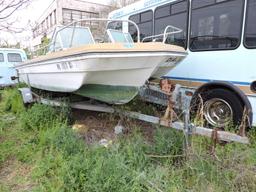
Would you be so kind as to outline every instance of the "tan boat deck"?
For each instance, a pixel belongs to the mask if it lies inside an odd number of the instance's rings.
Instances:
[[[95,53],[102,52],[106,53],[109,52],[118,52],[116,53],[125,52],[155,52],[164,51],[168,52],[172,51],[175,52],[186,53],[186,51],[181,47],[173,45],[165,44],[158,42],[151,42],[149,43],[136,43],[132,44],[126,43],[102,43],[86,45],[78,47],[70,48],[66,49],[68,50],[63,50],[46,54],[47,55],[40,56],[34,59],[33,59],[21,64],[21,65],[28,64],[45,60],[55,59],[57,58],[64,57],[72,55],[97,52]]]

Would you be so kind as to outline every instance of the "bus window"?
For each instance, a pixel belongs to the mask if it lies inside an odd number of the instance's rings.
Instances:
[[[22,59],[20,54],[16,53],[9,53],[7,54],[8,60],[8,62],[22,62]]]
[[[118,22],[114,21],[113,22],[109,22],[107,26],[107,29],[119,30],[122,31],[122,22]]]
[[[3,53],[0,53],[0,62],[4,62],[4,57]]]
[[[174,4],[170,4],[166,5],[156,8],[155,13],[155,35],[162,34],[163,34],[166,27],[166,26],[171,25],[179,28],[184,30],[181,33],[170,35],[167,38],[166,43],[177,45],[186,48],[187,39],[186,41],[187,34],[187,30],[188,4],[187,0]]]
[[[138,26],[140,30],[141,40],[146,37],[148,36],[152,36],[153,32],[153,11],[150,10],[139,14],[134,15],[129,17],[129,20],[134,21]],[[131,35],[134,41],[137,41],[137,34],[135,26],[134,26],[130,24],[129,27],[129,32]]]
[[[215,3],[215,0],[193,0],[192,5],[193,5],[193,9],[194,9],[210,5]],[[221,2],[219,1],[217,0],[217,2]],[[224,1],[226,0],[222,0]]]
[[[206,1],[198,0],[193,0],[192,3],[191,23],[190,40],[190,49],[193,51],[219,50],[230,49],[234,49],[238,47],[240,43],[240,39],[241,35],[242,27],[243,16],[244,0],[217,0],[216,2],[213,0],[204,0]]]
[[[247,15],[246,19],[245,36],[245,46],[248,48],[256,48],[256,26],[255,22],[256,18],[256,0],[248,0]]]

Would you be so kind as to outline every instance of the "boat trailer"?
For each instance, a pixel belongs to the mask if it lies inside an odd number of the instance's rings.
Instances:
[[[167,109],[164,117],[161,118],[159,117],[147,115],[136,112],[123,110],[115,106],[115,107],[100,103],[98,104],[93,104],[87,101],[70,102],[68,106],[75,109],[106,113],[115,114],[142,121],[161,126],[168,128],[172,128],[183,132],[185,137],[187,147],[191,145],[191,141],[192,135],[197,135],[206,137],[211,138],[215,141],[219,142],[223,141],[228,143],[231,142],[235,142],[243,144],[249,144],[249,138],[244,135],[246,134],[240,134],[240,135],[218,129],[214,129],[198,126],[190,122],[190,110],[191,95],[186,95],[188,94],[180,92],[180,86],[176,84],[176,88],[172,92],[171,96],[169,98],[169,102],[166,98],[166,93],[162,91],[162,88],[160,89],[155,86],[147,86],[143,87],[140,91],[140,96],[142,100],[149,102],[167,106]],[[36,102],[41,103],[47,105],[58,107],[67,105],[66,103],[57,99],[46,99],[39,96],[33,93],[30,88],[19,88],[24,104],[27,104]],[[172,108],[176,105],[181,103],[181,101],[183,102],[182,111],[183,117],[183,121],[173,120],[172,115],[173,117]],[[171,89],[168,86],[167,89]],[[161,96],[159,96],[159,92]]]

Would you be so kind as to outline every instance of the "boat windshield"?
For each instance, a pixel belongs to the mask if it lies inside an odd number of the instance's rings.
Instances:
[[[89,44],[93,44],[95,43],[93,37],[89,28],[87,27],[78,27],[80,26],[74,27],[70,26],[70,27],[63,28],[63,29],[59,31],[56,35],[56,40],[54,43],[55,49],[53,46],[52,49],[56,50],[65,49],[73,47],[77,47],[83,45]]]
[[[57,32],[55,40],[50,48],[50,51],[54,51],[61,50],[73,47],[76,47],[89,44],[95,44],[95,41],[89,27],[73,26],[69,26],[71,27],[66,27]],[[121,31],[109,29],[108,28],[107,33],[109,40],[113,43],[134,43],[132,38],[130,34]]]
[[[112,43],[134,43],[132,38],[130,34],[131,33],[126,33],[118,30],[108,29],[107,32],[110,39]]]
[[[134,42],[131,36],[128,32],[123,32],[122,29],[120,31],[112,29],[107,29],[103,27],[109,22],[121,22],[128,23],[135,26],[136,29],[139,35],[140,33],[139,28],[134,21],[126,20],[115,19],[93,18],[89,18],[87,19],[79,20],[75,21],[64,27],[62,26],[58,26],[56,27],[51,40],[51,43],[46,46],[41,47],[37,50],[32,53],[32,57],[37,56],[44,55],[50,52],[54,52],[67,49],[69,48],[92,44],[99,43],[104,43],[108,42],[113,43],[134,43]],[[140,42],[140,38],[138,38],[136,42]],[[103,24],[98,23],[103,21]],[[93,32],[93,36],[92,33],[91,28]]]

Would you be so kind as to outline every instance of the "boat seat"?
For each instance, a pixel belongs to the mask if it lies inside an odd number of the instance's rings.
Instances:
[[[108,29],[107,28],[107,33],[112,43],[134,43],[134,42],[130,34],[131,33],[126,33],[118,30]]]

